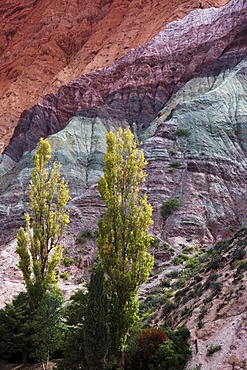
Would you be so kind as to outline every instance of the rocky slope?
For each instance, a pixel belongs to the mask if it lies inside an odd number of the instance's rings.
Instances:
[[[182,20],[171,23],[148,43],[131,51],[110,66],[83,76],[60,88],[57,94],[51,94],[28,111],[23,113],[9,145],[5,150],[1,160],[1,208],[2,242],[13,237],[20,222],[25,205],[29,171],[32,162],[30,152],[35,146],[40,136],[50,135],[55,157],[63,164],[65,175],[70,184],[73,199],[71,203],[74,234],[76,236],[76,224],[94,226],[99,212],[97,194],[93,189],[102,169],[105,144],[104,135],[108,129],[130,124],[138,139],[142,141],[146,156],[149,162],[147,189],[150,200],[154,208],[154,233],[174,245],[183,240],[189,240],[196,244],[211,243],[230,234],[229,227],[237,228],[246,223],[246,119],[247,115],[246,94],[246,66],[247,44],[246,2],[233,0],[223,8],[217,9],[196,10]],[[160,215],[160,207],[163,201],[176,197],[180,198],[180,209],[164,223]]]
[[[68,294],[88,277],[88,267],[92,264],[95,248],[95,239],[91,231],[96,228],[97,219],[104,209],[95,187],[102,170],[105,147],[105,133],[111,128],[130,125],[145,152],[148,161],[146,191],[154,209],[154,224],[152,232],[156,237],[156,244],[153,249],[156,262],[152,277],[146,286],[142,288],[141,295],[156,294],[160,308],[156,316],[159,322],[164,322],[168,311],[175,325],[186,321],[192,331],[193,339],[197,339],[199,352],[194,354],[190,367],[194,368],[201,363],[203,370],[232,370],[231,360],[237,357],[237,367],[244,369],[246,359],[246,227],[233,237],[233,231],[246,224],[247,194],[247,125],[247,3],[243,0],[233,0],[220,9],[196,10],[181,20],[171,23],[147,43],[129,52],[110,66],[81,76],[59,89],[57,93],[47,95],[44,100],[23,113],[11,140],[0,160],[0,272],[1,290],[0,305],[23,287],[20,274],[16,267],[17,260],[15,235],[18,228],[23,222],[23,212],[27,210],[27,193],[34,149],[40,136],[48,137],[53,149],[53,158],[62,162],[62,171],[69,183],[72,199],[69,204],[71,223],[63,239],[67,254],[74,260],[74,264],[65,271],[69,273],[69,280],[61,282],[63,291]],[[161,204],[171,198],[179,198],[180,208],[164,221],[160,214]],[[222,243],[211,250],[207,248],[220,239],[232,237],[231,243]],[[218,346],[218,352],[207,355],[208,349]],[[173,294],[170,307],[163,304]],[[67,75],[62,73],[61,81]],[[41,2],[33,3],[34,7]]]
[[[28,0],[14,1],[7,0],[0,3],[0,20],[1,24],[0,37],[0,108],[1,112],[0,123],[0,153],[8,142],[21,112],[36,103],[46,93],[52,91],[81,74],[112,63],[128,50],[142,44],[158,33],[168,22],[182,17],[193,9],[224,5],[228,0],[212,0],[208,1],[186,0],[170,2],[166,0],[161,3],[157,0],[142,1],[138,0],[125,1],[113,0],[97,0],[93,2],[89,0],[79,0],[47,1]]]
[[[156,258],[156,267],[145,291],[146,300],[141,303],[142,313],[148,310],[151,314],[148,320],[154,325],[168,323],[168,325],[179,325],[186,324],[191,331],[192,358],[187,368],[191,369],[212,370],[231,370],[233,361],[235,361],[235,369],[246,369],[247,354],[247,309],[246,294],[247,272],[247,228],[242,228],[228,241],[221,241],[212,248],[207,250],[197,249],[188,244],[181,244],[179,250],[174,251],[170,248],[167,249],[167,260],[160,259],[157,246]],[[197,348],[194,341],[197,340]]]

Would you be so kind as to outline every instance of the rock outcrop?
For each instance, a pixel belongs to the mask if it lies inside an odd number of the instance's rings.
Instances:
[[[1,113],[0,122],[0,153],[4,149],[12,135],[20,114],[24,109],[28,109],[50,91],[54,91],[59,87],[84,73],[88,72],[112,63],[128,50],[142,44],[158,33],[168,22],[183,17],[193,9],[224,5],[229,0],[210,0],[206,1],[188,0],[163,1],[153,0],[144,1],[138,0],[111,1],[97,0],[93,2],[89,0],[78,1],[70,0],[65,1],[31,0],[12,1],[6,0],[0,4],[0,20],[1,24],[0,39],[0,109]]]
[[[23,212],[28,211],[27,194],[35,147],[40,137],[48,137],[53,149],[53,158],[62,163],[62,173],[68,182],[72,199],[69,204],[71,222],[62,240],[67,252],[75,260],[67,285],[62,285],[63,290],[68,292],[87,278],[87,267],[92,264],[95,250],[95,240],[92,236],[97,224],[97,219],[104,210],[104,204],[100,200],[96,188],[97,181],[102,172],[104,152],[106,148],[105,133],[109,130],[130,125],[148,160],[145,190],[154,210],[153,215],[154,223],[152,232],[156,238],[157,246],[152,251],[159,265],[141,294],[145,294],[164,278],[169,269],[178,275],[178,269],[185,272],[178,284],[171,276],[168,284],[175,284],[173,318],[175,324],[187,323],[199,345],[199,353],[193,355],[190,366],[194,368],[201,363],[205,369],[231,370],[231,356],[238,357],[237,367],[244,369],[246,345],[246,227],[242,228],[232,239],[230,243],[223,242],[210,251],[207,247],[219,240],[234,236],[233,232],[247,223],[247,54],[247,4],[245,0],[232,0],[220,9],[195,10],[183,19],[171,23],[147,43],[132,50],[109,66],[84,75],[59,88],[57,93],[47,95],[44,100],[23,113],[10,142],[0,159],[0,280],[2,284],[2,295],[0,305],[24,287],[20,282],[20,272],[16,268],[17,257],[14,253],[16,247],[15,232],[23,223]],[[161,205],[169,199],[178,199],[179,208],[164,220],[160,213]],[[218,345],[220,352],[212,357],[207,356],[207,347]],[[65,81],[76,68],[67,67],[68,74],[61,72],[59,81]],[[163,305],[153,320],[165,321]],[[165,294],[166,289],[163,284],[158,290],[158,294]],[[111,7],[115,2],[101,2],[102,6]],[[30,1],[28,6],[34,7],[40,2]],[[70,62],[80,65],[80,59],[77,53],[78,58]],[[20,12],[29,12],[25,6]],[[176,307],[177,295],[180,300]]]
[[[154,208],[154,233],[175,245],[182,238],[197,244],[212,243],[219,238],[229,235],[229,227],[238,227],[246,223],[246,121],[247,117],[246,88],[247,25],[246,20],[247,5],[244,0],[233,0],[221,9],[196,10],[182,20],[171,23],[149,42],[130,52],[110,66],[83,76],[60,88],[57,94],[51,94],[31,109],[23,113],[9,145],[4,152],[1,162],[1,198],[2,210],[0,222],[10,226],[3,231],[9,237],[16,226],[20,223],[21,213],[25,207],[26,195],[31,158],[30,151],[34,149],[39,137],[50,136],[55,156],[62,164],[74,198],[72,202],[75,209],[78,195],[83,198],[83,192],[96,182],[102,169],[105,144],[103,137],[106,130],[129,124],[143,145],[149,163],[147,191]],[[160,206],[164,200],[179,196],[181,206],[178,212],[164,223],[160,215]],[[87,222],[85,204],[81,203],[75,214],[80,215],[82,224]]]

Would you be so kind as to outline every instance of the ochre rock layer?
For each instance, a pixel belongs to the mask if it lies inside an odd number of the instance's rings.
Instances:
[[[82,74],[110,64],[124,54],[128,50],[144,43],[158,33],[168,22],[181,18],[192,10],[197,8],[218,7],[224,5],[229,0],[212,0],[208,1],[188,0],[161,1],[155,0],[97,0],[93,2],[89,0],[40,0],[27,0],[13,1],[7,0],[1,2],[0,7],[0,113],[0,152],[4,149],[11,136],[20,114],[23,110],[29,108],[50,91],[54,91],[59,87]]]

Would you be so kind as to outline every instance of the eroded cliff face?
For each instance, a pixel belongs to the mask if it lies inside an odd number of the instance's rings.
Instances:
[[[23,110],[29,108],[39,100],[47,93],[56,89],[82,74],[110,64],[124,54],[128,49],[137,47],[153,37],[170,21],[183,17],[192,10],[198,8],[218,7],[225,4],[228,0],[212,0],[208,1],[188,0],[163,1],[153,0],[144,1],[140,0],[112,0],[108,1],[100,0],[93,1],[85,0],[42,1],[32,0],[11,1],[7,0],[0,4],[0,21],[1,25],[0,38],[0,108],[1,112],[0,123],[0,153],[4,148],[11,137],[20,115]]]
[[[109,66],[80,76],[23,113],[10,142],[0,160],[0,278],[2,285],[1,305],[23,288],[20,273],[16,266],[17,261],[15,236],[19,226],[23,225],[23,212],[28,211],[27,194],[35,147],[40,137],[48,137],[53,149],[53,158],[62,163],[62,173],[68,182],[72,199],[69,204],[71,222],[62,240],[75,264],[69,268],[69,282],[62,285],[62,290],[68,294],[89,276],[87,267],[92,264],[95,251],[95,239],[89,238],[82,244],[78,243],[78,237],[97,227],[97,219],[105,209],[96,190],[96,184],[102,172],[104,152],[106,148],[105,135],[109,129],[130,126],[145,153],[148,163],[145,190],[154,210],[153,216],[154,222],[152,232],[158,241],[158,248],[152,250],[159,265],[147,285],[141,293],[146,292],[164,278],[169,270],[180,269],[186,272],[186,262],[173,266],[173,258],[179,257],[185,247],[192,248],[199,256],[198,263],[204,262],[200,260],[202,246],[211,246],[218,240],[233,236],[233,231],[246,224],[247,212],[247,94],[247,4],[245,0],[233,0],[220,9],[203,9],[194,11],[184,18],[171,23],[145,44],[132,50]],[[244,368],[246,349],[246,302],[245,298],[246,274],[246,230],[244,227],[218,255],[212,254],[210,269],[199,270],[201,282],[195,291],[196,277],[186,282],[187,291],[181,291],[181,304],[174,311],[175,324],[186,322],[192,331],[193,338],[198,338],[199,354],[193,353],[191,368],[202,363],[205,370],[214,369],[222,370],[231,369],[229,353],[238,357],[238,366]],[[79,73],[79,66],[84,64],[79,48],[75,58],[69,61],[69,65],[48,83],[44,80],[45,86],[56,86]],[[161,219],[160,210],[162,203],[171,198],[179,198],[180,208],[166,220]],[[222,351],[211,358],[206,354],[208,345],[222,344]],[[216,287],[221,287],[221,291],[214,292],[212,287],[206,288],[207,281],[212,274],[218,274]],[[152,28],[138,32],[149,37],[156,32]],[[143,4],[158,13],[157,3],[153,2]],[[109,56],[109,64],[115,57],[119,49],[113,48]],[[164,320],[163,306],[154,319]],[[165,247],[167,240],[174,248],[173,256]],[[101,2],[102,8],[112,6],[113,2]],[[87,67],[89,71],[96,66],[97,58]],[[185,303],[188,314],[185,318],[181,310]],[[199,324],[202,305],[204,310],[203,322]],[[29,2],[34,8],[43,2]],[[133,0],[128,6],[138,5]],[[137,41],[133,35],[133,47]],[[239,254],[239,250],[245,253],[244,257]]]
[[[30,154],[41,136],[50,138],[55,156],[61,162],[73,196],[71,204],[74,232],[76,236],[76,224],[95,226],[100,209],[96,207],[89,218],[87,210],[90,200],[86,193],[97,181],[102,170],[105,145],[105,131],[130,124],[138,140],[142,141],[146,156],[149,162],[148,171],[147,191],[154,210],[154,234],[176,246],[182,240],[188,240],[196,244],[211,243],[230,234],[229,228],[237,228],[246,223],[246,119],[247,115],[246,94],[246,66],[247,44],[246,2],[233,0],[223,8],[217,9],[196,10],[182,20],[171,23],[149,42],[131,51],[110,66],[83,76],[60,88],[57,94],[47,95],[43,101],[23,113],[9,145],[2,156],[0,170],[2,174],[1,217],[0,222],[5,225],[2,238],[9,237],[13,234],[22,217],[21,213],[25,207],[29,170],[32,162]],[[164,222],[160,215],[160,207],[163,201],[177,196],[181,202],[180,210]]]

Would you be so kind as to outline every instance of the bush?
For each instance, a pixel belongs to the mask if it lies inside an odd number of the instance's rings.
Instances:
[[[136,370],[141,369],[145,369],[145,364],[150,361],[150,359],[154,354],[156,350],[160,344],[167,340],[167,335],[161,330],[157,328],[148,328],[142,330],[141,333],[137,346],[134,352],[131,357],[131,362],[132,366],[131,367]]]
[[[169,167],[171,170],[176,169],[181,167],[181,162],[177,160],[176,161],[172,161],[169,165]]]
[[[64,265],[67,267],[71,266],[74,262],[74,260],[73,259],[68,257],[69,256],[66,256],[63,261]]]
[[[216,352],[222,349],[222,345],[211,345],[207,350],[207,356],[211,356]]]
[[[167,315],[176,307],[174,303],[170,302],[167,302],[163,307],[162,312],[163,316],[166,316]]]
[[[177,129],[175,133],[176,136],[181,137],[187,137],[191,135],[191,132],[187,129],[179,128],[181,129]]]
[[[94,239],[97,235],[97,231],[95,231],[86,229],[82,231],[81,231],[79,235],[76,238],[76,244],[80,244],[85,242],[86,240],[86,238],[90,238]]]
[[[142,331],[136,347],[131,353],[132,364],[131,369],[136,370],[152,369],[173,370],[179,370],[183,369],[191,354],[187,341],[190,336],[189,330],[185,327],[181,327],[175,333],[173,330],[162,327],[160,328],[146,329],[145,336]]]
[[[61,272],[60,277],[65,280],[68,280],[68,276],[69,277],[67,272]]]
[[[178,210],[180,206],[180,202],[179,198],[170,198],[162,204],[160,212],[161,212],[161,215],[165,221],[170,215],[171,215]]]

